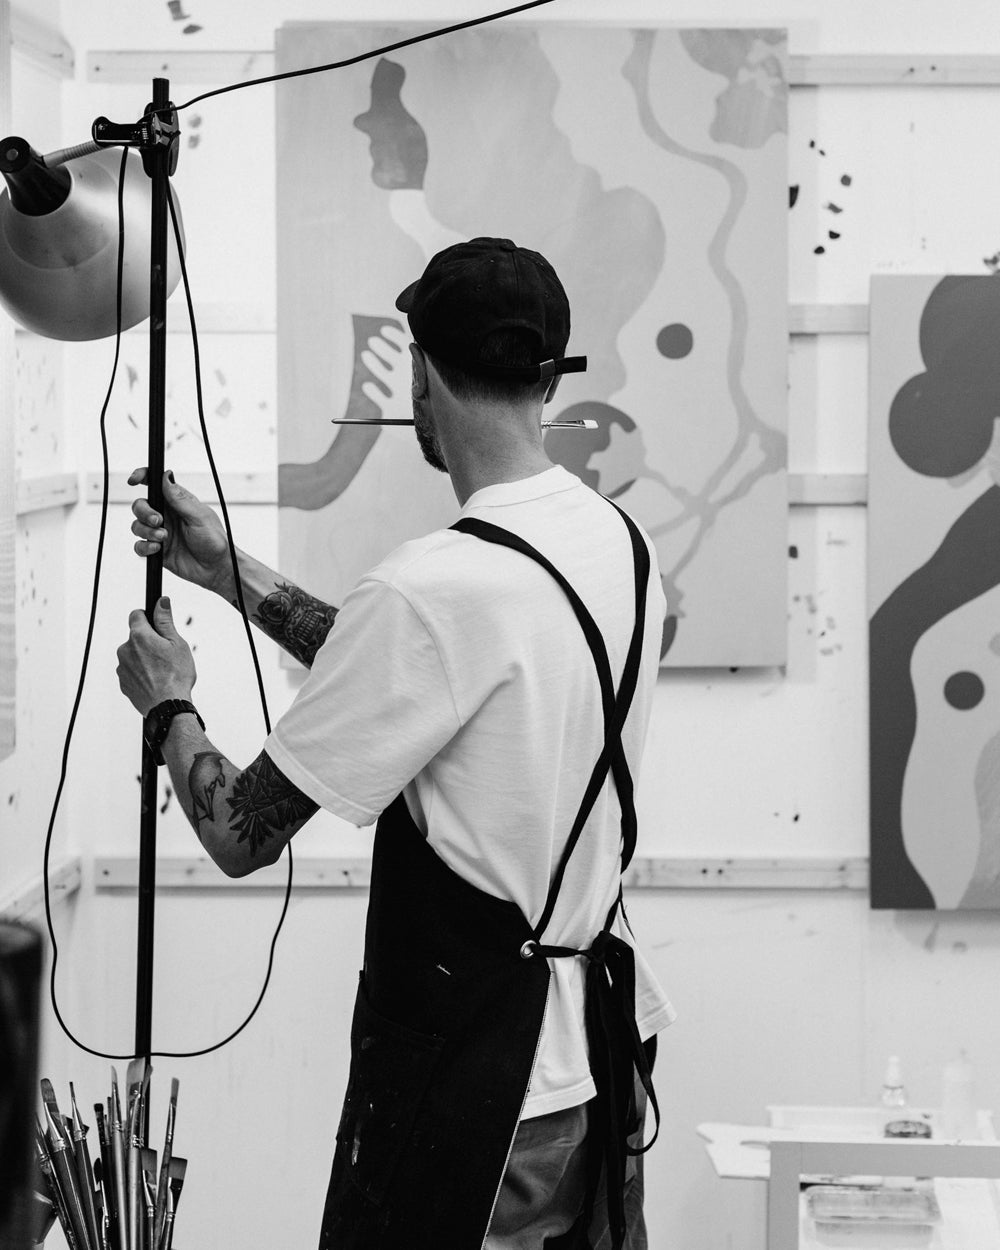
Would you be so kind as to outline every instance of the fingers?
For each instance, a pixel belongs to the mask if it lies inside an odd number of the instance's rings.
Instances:
[[[154,633],[164,637],[179,638],[172,614],[172,607],[169,597],[164,595],[158,599],[153,611],[153,618],[151,622],[144,609],[134,609],[129,613],[128,622],[130,637]],[[119,649],[119,654],[129,644],[125,643]]]
[[[135,609],[129,613],[128,622],[130,634],[138,634],[151,631],[151,627],[145,612],[143,609]]]
[[[167,535],[164,526],[163,517],[150,506],[148,500],[142,499],[137,499],[132,502],[131,510],[135,519],[132,525],[132,532],[140,537],[154,538],[158,541],[164,541]]]
[[[129,485],[135,485],[143,483],[148,480],[148,468],[145,466],[134,469],[127,480]],[[164,473],[164,483],[174,484],[174,475],[172,470],[166,470]]]
[[[163,595],[158,601],[154,610],[154,627],[161,636],[171,638],[179,638],[173,619],[171,605],[169,597]]]
[[[167,531],[162,525],[162,518],[151,508],[146,500],[137,499],[133,502],[132,509],[135,518],[131,526],[131,531],[139,541],[134,544],[135,553],[143,557],[153,556],[161,552],[168,536]]]
[[[131,510],[135,519],[131,527],[132,533],[145,542],[152,545],[152,550],[138,552],[145,555],[154,554],[167,539],[167,532],[164,527],[164,519],[161,514],[154,510],[146,498],[137,498],[132,502]],[[145,466],[132,471],[128,479],[129,485],[137,485],[145,483],[148,477],[148,471]],[[172,478],[172,474],[164,474],[164,489]]]
[[[152,506],[147,498],[140,497],[133,500],[131,510],[135,519],[131,526],[131,531],[139,541],[134,544],[134,551],[141,557],[149,557],[161,553],[169,538],[169,532],[166,526],[166,517]],[[167,470],[163,477],[163,503],[169,515],[182,521],[195,515],[201,506],[197,498],[188,491],[176,484],[172,470]],[[148,468],[144,466],[134,469],[128,479],[129,485],[140,485],[148,482]]]

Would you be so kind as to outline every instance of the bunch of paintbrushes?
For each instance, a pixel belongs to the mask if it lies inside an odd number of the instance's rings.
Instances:
[[[185,1178],[186,1160],[173,1156],[173,1141],[179,1081],[172,1080],[164,1147],[158,1163],[157,1152],[146,1145],[149,1081],[152,1069],[141,1058],[129,1064],[124,1109],[119,1091],[117,1074],[112,1067],[111,1092],[106,1104],[94,1104],[100,1150],[92,1157],[87,1141],[88,1127],[82,1123],[72,1083],[70,1089],[72,1116],[61,1115],[50,1080],[41,1080],[45,1125],[38,1121],[36,1146],[39,1175],[35,1186],[37,1215],[36,1244],[41,1243],[57,1218],[64,1232],[69,1250],[171,1250],[175,1214]]]

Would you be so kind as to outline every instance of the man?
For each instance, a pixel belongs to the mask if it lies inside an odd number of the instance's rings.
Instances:
[[[337,612],[241,552],[238,557],[245,602],[256,623],[312,670],[252,765],[238,769],[210,742],[189,700],[196,670],[163,602],[151,627],[142,612],[131,613],[129,641],[119,650],[119,679],[170,770],[177,794],[204,847],[225,872],[238,877],[272,861],[320,805],[376,832],[364,964],[352,1027],[352,1064],[323,1222],[321,1246],[458,1250],[645,1245],[638,1162],[653,1040],[673,1012],[631,941],[620,903],[620,872],[636,840],[633,789],[656,678],[664,606],[651,546],[631,520],[546,457],[539,418],[564,372],[583,369],[584,358],[565,358],[570,312],[563,287],[545,258],[503,239],[476,239],[439,252],[397,301],[411,328],[413,423],[426,460],[449,475],[462,509],[457,525],[404,544],[361,580]],[[236,591],[224,536],[214,513],[167,477],[165,522],[141,499],[133,507],[139,555],[163,551],[166,568],[233,601]]]

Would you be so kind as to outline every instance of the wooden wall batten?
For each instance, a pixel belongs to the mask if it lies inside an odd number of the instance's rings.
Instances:
[[[1000,84],[1000,55],[933,54],[921,53],[911,56],[904,54],[790,54],[788,66],[789,85],[796,88],[831,87],[987,86]],[[179,49],[158,52],[139,50],[94,50],[86,56],[86,75],[88,82],[144,82],[156,75],[187,84],[209,84],[221,86],[274,74],[274,54],[271,50],[243,51],[194,51]]]
[[[636,857],[623,880],[629,890],[669,889],[838,891],[867,889],[868,878],[867,860],[859,857],[821,858],[686,858]],[[260,890],[284,888],[287,878],[286,859],[248,876],[231,881],[205,856],[161,857],[157,866],[157,886],[162,889]],[[370,883],[371,860],[363,857],[333,857],[295,858],[294,887],[299,890],[365,889]],[[112,855],[95,857],[95,887],[99,890],[134,890],[138,879],[138,860],[135,856]]]

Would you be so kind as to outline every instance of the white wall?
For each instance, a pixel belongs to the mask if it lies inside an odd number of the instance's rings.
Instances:
[[[667,1122],[649,1161],[652,1246],[703,1250],[724,1244],[717,1185],[693,1127],[704,1120],[760,1121],[766,1103],[863,1101],[875,1094],[887,1053],[901,1053],[914,1100],[935,1101],[942,1064],[964,1045],[977,1065],[983,1104],[1000,1108],[999,1009],[993,998],[1000,924],[992,915],[871,913],[857,892],[635,891],[629,912],[681,1014],[661,1045],[659,1088]],[[668,672],[661,677],[642,789],[643,855],[865,855],[867,840],[864,508],[798,508],[790,513],[789,663],[786,670]],[[347,1062],[347,1024],[362,941],[363,892],[297,894],[279,942],[272,985],[258,1017],[232,1046],[202,1059],[154,1059],[157,1125],[170,1075],[182,1080],[176,1149],[191,1159],[177,1240],[184,1246],[282,1246],[314,1243]],[[997,177],[980,136],[997,133],[1000,88],[796,89],[790,127],[790,181],[802,187],[790,220],[790,301],[865,303],[870,272],[979,272],[1000,245]],[[16,794],[14,825],[3,811],[5,881],[36,872],[62,726],[81,646],[98,510],[84,506],[24,518],[19,549],[19,750],[0,770],[0,806]],[[273,89],[259,88],[208,102],[184,116],[177,189],[185,208],[194,298],[267,323],[274,306]],[[184,9],[203,30],[185,37],[163,3],[63,2],[62,31],[77,50],[76,78],[61,87],[23,67],[14,80],[14,124],[42,149],[85,139],[95,115],[129,121],[146,105],[149,84],[87,81],[88,50],[268,50],[279,21],[313,17],[414,18],[413,4],[286,0],[272,7],[192,0]],[[162,893],[158,901],[154,1047],[177,1051],[209,1044],[236,1027],[256,997],[281,901],[279,893],[223,888]],[[127,508],[113,507],[99,627],[56,854],[136,850],[138,723],[116,690],[114,656],[129,610],[143,600],[142,572],[130,551]],[[1000,11],[994,1],[868,3],[864,0],[758,1],[748,19],[789,26],[792,52],[1000,53]],[[58,913],[60,1002],[79,1038],[99,1050],[131,1048],[134,908],[131,895],[94,891],[89,875],[78,902]],[[19,335],[18,472],[98,469],[96,422],[110,361],[109,345],[62,349]],[[803,474],[865,472],[867,339],[860,334],[791,340],[790,469]],[[203,339],[208,411],[223,470],[274,470],[274,335],[214,332]],[[199,705],[220,747],[242,762],[257,754],[263,731],[235,614],[186,588],[170,586],[177,616],[197,646]],[[145,338],[127,335],[122,383],[110,417],[113,469],[143,462]],[[171,337],[170,459],[176,470],[203,470],[181,334]],[[106,1093],[107,1063],[72,1049],[47,1015],[44,1071],[58,1082],[72,1078],[88,1103]],[[615,19],[738,22],[743,11],[726,0],[620,2]],[[299,855],[363,853],[367,839],[330,818],[316,820],[296,840]],[[277,553],[274,509],[248,505],[234,510],[238,542],[272,561]],[[837,245],[822,259],[812,253],[841,173],[853,178]],[[175,802],[166,798],[159,839],[165,855],[196,850]],[[557,0],[535,19],[607,18],[611,6],[598,0]],[[290,700],[296,681],[265,652],[266,679],[276,713]],[[434,20],[473,16],[479,4],[421,2],[420,14]],[[209,84],[171,83],[178,103]]]

